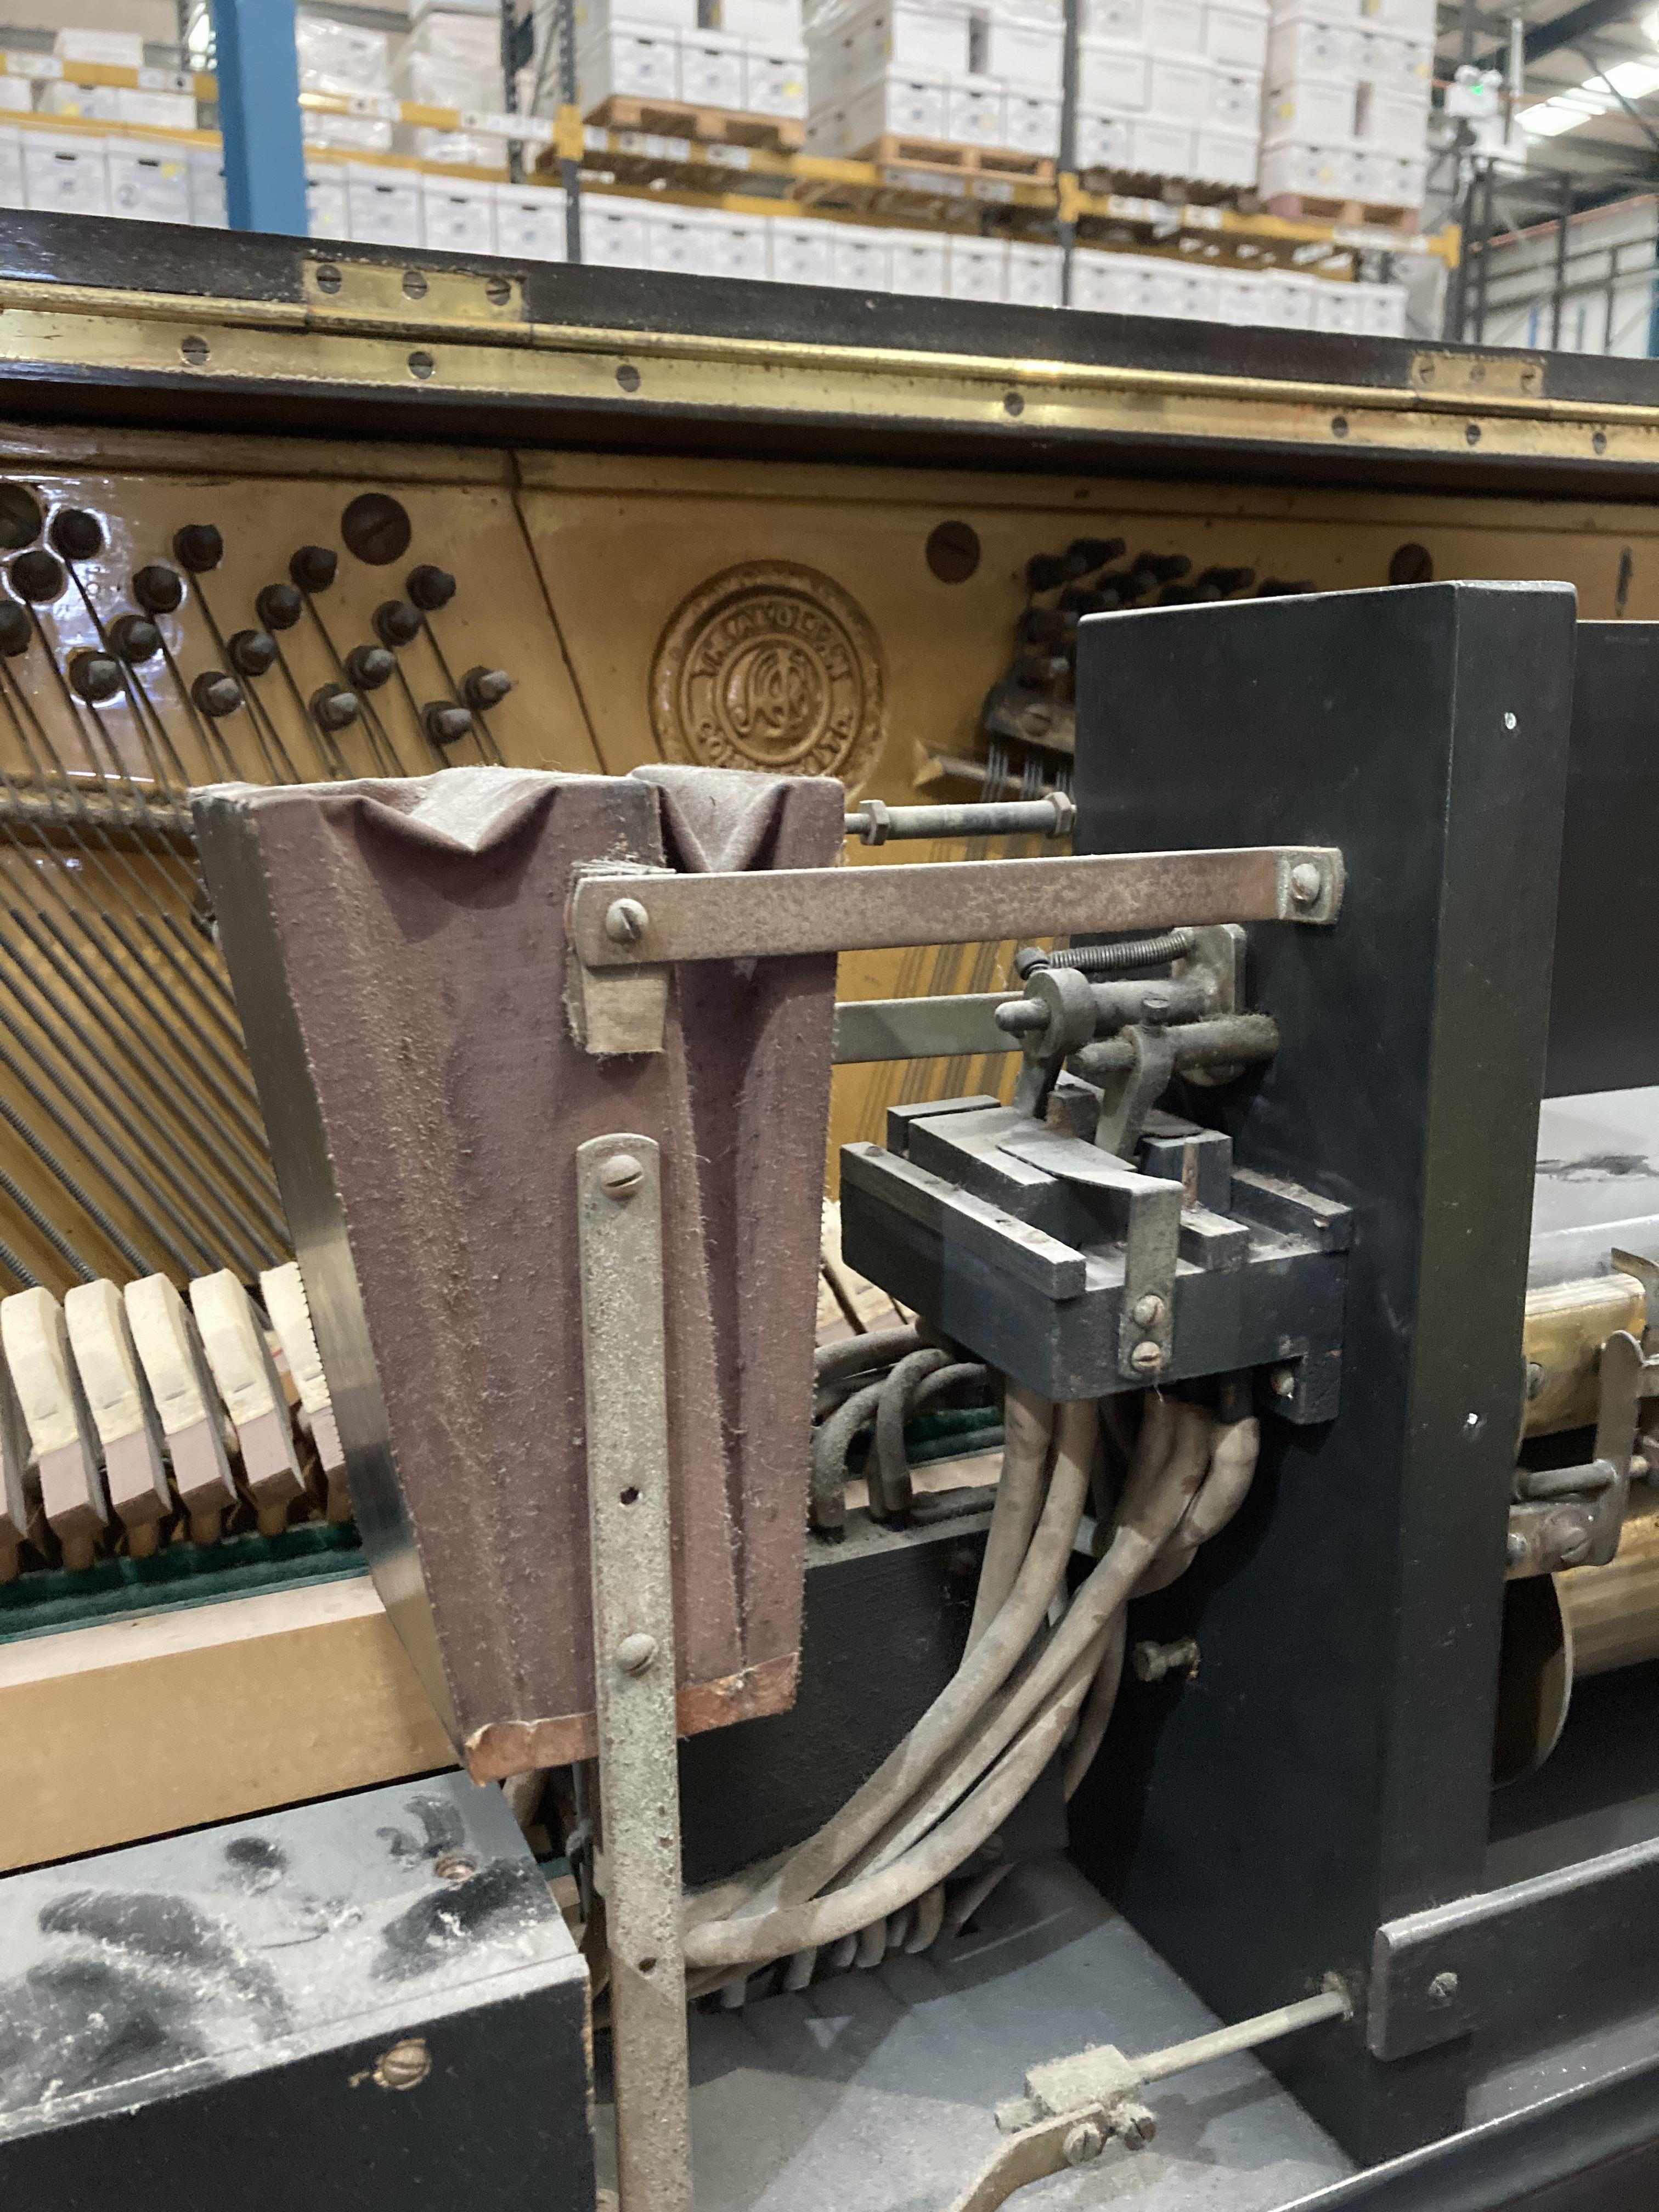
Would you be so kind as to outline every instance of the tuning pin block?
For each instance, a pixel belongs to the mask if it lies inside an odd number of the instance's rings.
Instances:
[[[212,524],[191,524],[183,527],[175,535],[173,544],[173,555],[183,568],[192,574],[204,574],[216,568],[223,559],[224,546],[222,532]]]
[[[125,1528],[130,1555],[147,1557],[157,1549],[160,1525],[173,1510],[165,1464],[161,1425],[137,1358],[124,1299],[113,1283],[100,1280],[71,1288],[63,1302],[69,1342],[102,1449],[110,1501]]]
[[[360,691],[377,689],[384,685],[395,672],[397,664],[393,654],[384,645],[366,643],[354,647],[348,654],[344,664],[346,674],[351,684]]]
[[[514,688],[513,679],[504,671],[477,666],[468,672],[463,679],[461,688],[467,705],[476,711],[488,710],[500,704]]]
[[[67,578],[62,564],[51,554],[39,548],[19,555],[11,562],[9,574],[11,584],[19,599],[34,605],[49,605],[60,599],[66,586]]]
[[[47,1291],[37,1287],[0,1300],[0,1340],[33,1455],[46,1520],[61,1543],[64,1567],[81,1571],[91,1565],[96,1540],[108,1520],[95,1434],[72,1364],[64,1310]]]
[[[198,675],[191,684],[191,697],[198,710],[210,720],[222,719],[240,708],[243,703],[243,692],[234,678],[222,671],[209,671]]]
[[[346,728],[357,720],[361,711],[361,702],[356,694],[337,684],[328,684],[320,687],[312,696],[309,710],[320,728],[329,732],[335,732]]]
[[[373,618],[375,633],[383,644],[391,648],[400,648],[411,643],[419,634],[422,626],[422,617],[419,609],[408,600],[388,600],[377,608]]]
[[[154,658],[161,649],[161,636],[155,623],[142,615],[123,614],[109,625],[108,640],[112,653],[130,665],[139,665]]]
[[[104,549],[105,533],[99,518],[83,508],[70,507],[60,510],[53,518],[47,532],[52,546],[66,562],[92,560]]]
[[[273,583],[262,588],[256,598],[256,611],[259,619],[268,632],[281,632],[293,628],[299,623],[304,610],[304,594],[292,583]]]
[[[106,653],[83,649],[71,653],[67,663],[68,681],[77,696],[89,704],[102,704],[118,696],[124,689],[119,663]]]
[[[471,713],[448,702],[431,702],[422,708],[421,713],[422,726],[430,741],[438,747],[446,747],[456,744],[469,733],[472,726]]]
[[[133,578],[133,595],[139,606],[150,615],[175,612],[184,600],[185,590],[183,580],[176,571],[161,563],[151,563],[140,569]]]
[[[266,673],[277,659],[279,648],[275,639],[266,629],[250,629],[235,632],[226,647],[227,656],[238,675],[255,679]]]
[[[442,608],[454,597],[457,586],[454,576],[433,564],[422,564],[411,570],[406,579],[407,596],[416,608],[428,613]]]
[[[307,544],[299,549],[290,558],[289,573],[294,583],[304,592],[313,594],[327,590],[333,584],[337,571],[338,556],[332,549]]]

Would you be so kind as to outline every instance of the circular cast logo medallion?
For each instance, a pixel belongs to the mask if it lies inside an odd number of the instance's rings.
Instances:
[[[803,564],[766,562],[741,564],[716,575],[689,595],[671,619],[659,644],[652,670],[652,714],[657,739],[665,759],[696,764],[836,777],[854,790],[873,769],[885,739],[884,687],[878,642],[860,606],[830,579]]]

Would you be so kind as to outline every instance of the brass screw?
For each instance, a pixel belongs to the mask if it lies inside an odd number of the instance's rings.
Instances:
[[[434,1874],[441,1879],[449,1881],[460,1881],[468,1879],[477,1870],[476,1860],[466,1853],[447,1852],[438,1856],[434,1863]]]
[[[1164,1317],[1164,1309],[1163,1299],[1155,1294],[1148,1294],[1142,1297],[1134,1305],[1132,1317],[1138,1326],[1149,1329],[1155,1327]]]
[[[424,2080],[431,2070],[431,2057],[424,2039],[413,2037],[398,2041],[382,2054],[373,2069],[374,2080],[382,2087],[401,2091],[413,2088]]]
[[[617,1667],[623,1673],[633,1676],[641,1675],[653,1665],[659,1650],[657,1640],[648,1633],[635,1632],[624,1637],[617,1646],[615,1656]]]
[[[614,901],[608,908],[605,919],[605,933],[613,943],[627,945],[635,945],[641,940],[648,924],[648,913],[638,901],[624,897]]]
[[[1149,1340],[1136,1345],[1131,1355],[1129,1364],[1134,1371],[1140,1374],[1154,1373],[1162,1367],[1164,1357],[1160,1346]]]
[[[642,1186],[645,1177],[644,1165],[637,1157],[629,1152],[619,1152],[606,1159],[600,1167],[598,1178],[602,1189],[615,1200],[624,1200],[636,1194]]]

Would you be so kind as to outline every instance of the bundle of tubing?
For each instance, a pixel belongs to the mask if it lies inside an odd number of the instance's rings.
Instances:
[[[866,1470],[872,1512],[879,1519],[902,1513],[910,1502],[911,1483],[903,1433],[906,1422],[944,1398],[989,1380],[989,1370],[979,1363],[958,1360],[950,1350],[924,1343],[915,1328],[905,1328],[860,1335],[818,1349],[816,1365],[817,1422],[811,1447],[810,1515],[812,1528],[831,1540],[845,1530],[848,1451],[860,1431],[874,1426],[874,1440]]]
[[[785,1960],[784,1988],[805,1989],[819,1966],[872,1965],[890,1950],[920,1951],[970,1917],[1006,1866],[993,1866],[946,1902],[945,1881],[977,1855],[1058,1753],[1068,1799],[1091,1768],[1110,1719],[1123,1665],[1127,1602],[1169,1585],[1241,1507],[1255,1473],[1260,1431],[1254,1418],[1226,1423],[1203,1407],[1150,1392],[1140,1395],[1140,1421],[1133,1432],[1122,1400],[1052,1405],[1010,1382],[1006,1385],[1004,1462],[963,1660],[933,1705],[853,1797],[812,1837],[769,1862],[686,1899],[684,1927],[689,1996],[719,1990],[734,2004],[753,1972]],[[1097,1513],[1097,1565],[1066,1602],[1066,1567],[1091,1493]],[[1115,1502],[1105,1462],[1109,1438],[1127,1466]]]

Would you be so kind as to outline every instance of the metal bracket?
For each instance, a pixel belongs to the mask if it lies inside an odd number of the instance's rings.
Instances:
[[[1509,1523],[1507,1571],[1510,1580],[1556,1571],[1565,1567],[1610,1565],[1618,1552],[1628,1502],[1630,1472],[1643,1400],[1659,1395],[1659,1357],[1645,1358],[1634,1336],[1621,1329],[1609,1336],[1601,1352],[1599,1411],[1594,1457],[1587,1465],[1541,1471],[1519,1470]]]
[[[1175,1283],[1182,1212],[1182,1186],[1169,1179],[1143,1176],[1122,1164],[1114,1155],[1073,1136],[1034,1129],[1000,1138],[997,1148],[1074,1186],[1103,1194],[1115,1217],[1111,1226],[1125,1241],[1125,1278],[1119,1319],[1118,1366],[1125,1379],[1153,1382],[1170,1364],[1173,1351]]]
[[[588,1499],[601,1815],[604,1826],[620,2212],[691,2212],[688,2055],[682,1910],[659,1149],[648,1137],[618,1133],[586,1141],[575,1152],[585,1369]]]
[[[566,1006],[574,1037],[592,1055],[605,1055],[662,1051],[670,970],[666,964],[592,968],[577,957],[567,962]],[[605,864],[603,873],[613,893],[619,881],[633,887],[627,896],[611,897],[607,922],[623,939],[643,927],[644,909],[635,893],[647,884],[675,880],[672,871],[615,862]],[[592,864],[582,863],[573,871],[572,901],[584,877],[593,873]]]

